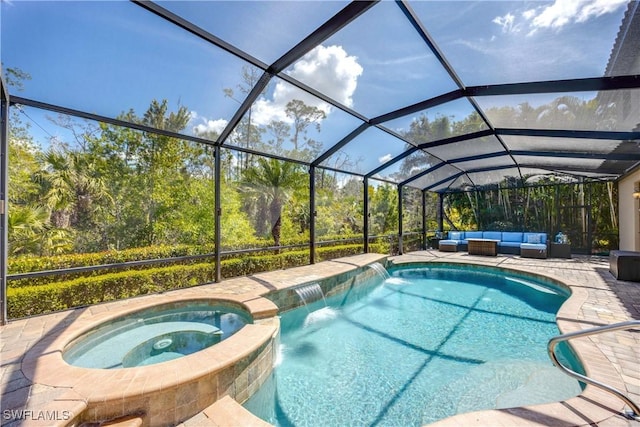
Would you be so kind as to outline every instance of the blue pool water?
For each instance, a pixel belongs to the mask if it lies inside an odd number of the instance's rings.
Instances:
[[[452,266],[444,268],[396,268],[387,280],[373,279],[365,285],[327,299],[328,308],[322,301],[284,313],[281,319],[281,353],[273,376],[244,406],[264,420],[279,426],[375,426],[415,426],[425,424],[459,413],[482,409],[512,407],[566,399],[581,393],[580,385],[553,366],[547,355],[546,346],[548,339],[559,333],[555,321],[555,314],[569,294],[564,290],[531,278],[503,276],[493,271]]]
[[[90,368],[114,369],[148,365],[167,361],[191,354],[215,344],[232,335],[250,321],[248,314],[230,308],[208,303],[190,302],[190,303],[156,307],[125,316],[97,327],[75,340],[63,353],[64,360],[71,365]]]

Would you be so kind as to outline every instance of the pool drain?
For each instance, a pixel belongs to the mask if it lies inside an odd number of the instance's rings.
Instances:
[[[170,338],[164,338],[154,343],[153,348],[155,350],[160,350],[164,349],[168,347],[172,344],[172,339]]]

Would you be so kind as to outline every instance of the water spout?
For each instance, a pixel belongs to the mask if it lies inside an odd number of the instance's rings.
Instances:
[[[308,304],[316,301],[321,299],[324,301],[324,305],[327,306],[326,300],[323,291],[318,283],[312,283],[295,288],[296,292],[309,312]]]
[[[390,276],[390,275],[382,264],[378,262],[375,262],[367,266],[371,268],[378,274],[376,275],[380,276],[383,282],[391,277]]]

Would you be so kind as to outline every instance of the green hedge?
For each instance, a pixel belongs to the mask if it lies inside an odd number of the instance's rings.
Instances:
[[[156,266],[142,270],[131,270],[77,278],[65,281],[33,286],[11,287],[7,288],[8,308],[8,317],[15,318],[29,316],[142,295],[198,285],[213,281],[214,277],[214,270],[212,262],[190,265]],[[309,264],[309,250],[293,251],[277,254],[228,259],[221,262],[221,277],[228,278]],[[362,253],[363,246],[356,244],[331,247],[318,248],[316,253],[319,260],[324,260]],[[384,245],[370,245],[371,252],[387,253]]]
[[[73,272],[61,274],[53,274],[23,279],[9,279],[8,283],[9,287],[18,287],[49,284],[55,282],[64,282],[83,277],[86,278],[99,276],[117,271],[144,270],[151,268],[165,267],[177,265],[190,265],[213,261],[213,257],[190,260],[173,260],[169,258],[207,254],[211,254],[215,251],[213,246],[198,246],[186,245],[166,246],[160,245],[116,251],[108,251],[96,253],[62,255],[43,257],[30,256],[10,257],[8,261],[8,274],[16,274],[43,271],[52,271],[71,268],[124,263],[134,261],[157,259],[168,259],[167,262],[152,265],[130,266],[119,268],[110,268],[81,272]],[[301,237],[283,242],[284,246],[291,245],[308,244],[308,239]],[[253,244],[239,244],[237,249],[261,249]],[[256,256],[273,254],[272,250],[251,252],[250,256]],[[326,236],[327,239],[335,240],[353,237],[357,238],[363,236]],[[235,254],[233,255],[223,255],[222,259],[230,259],[240,256]],[[291,251],[296,251],[300,249],[282,249],[282,252]],[[264,241],[264,247],[268,247],[271,241]]]
[[[9,318],[28,316],[120,299],[172,289],[181,288],[195,285],[213,280],[214,269],[211,264],[198,264],[190,266],[176,266],[145,270],[130,271],[107,274],[95,277],[74,279],[70,281],[53,283],[44,285],[9,288],[7,292],[7,305]]]
[[[14,274],[30,272],[89,266],[127,262],[132,261],[193,255],[213,252],[213,247],[203,246],[180,245],[168,246],[159,245],[146,247],[114,251],[109,251],[94,253],[72,254],[42,257],[30,256],[10,257],[8,261],[8,270],[9,274]]]
[[[157,245],[147,247],[91,253],[48,256],[35,256],[29,255],[8,258],[8,274],[14,274],[50,270],[119,263],[142,260],[167,258],[203,254],[214,253],[215,249],[213,245]],[[273,243],[269,240],[259,241],[259,242],[240,243],[231,248],[226,248],[223,250],[237,250],[270,247]],[[283,240],[281,245],[285,246],[309,244],[308,236]],[[347,236],[323,236],[324,240],[342,240],[352,238],[362,238],[362,235],[349,235]]]

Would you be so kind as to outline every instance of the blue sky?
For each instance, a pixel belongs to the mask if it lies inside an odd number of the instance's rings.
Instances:
[[[131,108],[141,115],[153,99],[167,99],[173,110],[184,104],[193,112],[188,134],[197,129],[220,130],[238,108],[238,102],[224,96],[224,88],[232,88],[240,98],[238,87],[244,62],[131,3],[120,1],[2,1],[1,58],[4,66],[21,68],[32,76],[19,96],[113,117]],[[602,76],[626,6],[626,0],[558,0],[547,2],[482,1],[417,1],[410,4],[465,85],[475,85],[569,78]],[[289,68],[286,73],[370,118],[457,88],[409,24],[395,3],[384,0]],[[347,4],[338,1],[160,2],[163,7],[192,20],[203,28],[267,64],[275,60]],[[300,96],[298,91],[277,78],[252,110],[257,123],[288,119],[283,114],[285,102]],[[330,146],[359,125],[358,121],[314,98],[304,100],[328,113],[320,135],[310,135]],[[371,167],[404,149],[389,150],[386,144],[359,144]],[[431,118],[440,113],[460,119],[469,112],[469,106],[459,102],[426,112]],[[60,132],[44,118],[45,113],[30,109],[30,116],[53,135]],[[412,116],[393,122],[393,130],[408,129]],[[499,105],[518,103],[522,100],[486,99]],[[47,135],[34,126],[33,135],[41,141]]]

